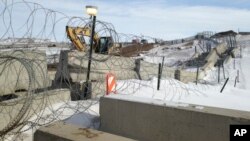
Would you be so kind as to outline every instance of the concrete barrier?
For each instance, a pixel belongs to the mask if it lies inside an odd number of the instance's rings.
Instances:
[[[104,81],[107,73],[110,72],[114,73],[119,80],[133,79],[136,78],[136,72],[134,71],[135,65],[135,60],[131,58],[115,56],[106,55],[98,54],[93,54],[93,58],[91,68],[91,72],[90,79],[93,80],[100,80]],[[70,69],[70,74],[72,78],[73,82],[78,82],[82,80],[86,80],[86,72],[88,64],[88,59],[87,55],[83,52],[69,52],[68,57],[69,55],[69,60],[68,62],[69,66],[72,66],[80,69],[75,69],[75,73],[71,70]]]
[[[139,62],[140,66],[138,71],[140,76],[139,77],[135,70],[136,66],[136,62],[134,58],[123,57],[119,56],[113,56],[98,54],[93,54],[93,57],[91,69],[91,74],[90,76],[91,80],[105,81],[105,75],[109,72],[113,72],[116,76],[117,80],[140,79],[144,80],[148,80],[153,77],[158,77],[158,64],[149,63],[142,60]],[[86,67],[88,63],[88,59],[86,53],[82,52],[69,52],[68,56],[70,57],[68,62],[69,66],[73,66],[75,68],[81,68],[76,72],[70,71],[70,75],[73,81],[74,82],[78,82],[86,79],[86,72],[87,68]],[[192,82],[196,81],[196,77],[197,73],[184,70],[177,70],[174,68],[172,68],[165,66],[162,72],[162,78],[174,78],[186,83],[188,82]],[[201,68],[198,75],[198,79],[203,79],[206,75],[207,72],[213,68],[219,57],[219,55],[225,52],[227,48],[225,44],[220,44],[209,53],[206,59],[207,63]]]
[[[53,109],[52,105],[58,103],[67,103],[70,99],[70,91],[66,89],[56,89],[58,90],[53,90],[37,93],[35,94],[37,95],[33,95],[31,100],[27,101],[26,99],[30,98],[28,97],[22,97],[2,102],[0,106],[1,111],[0,116],[0,135],[4,132],[14,131],[18,132],[25,124],[19,124],[25,122],[31,118],[35,118],[33,120],[37,119],[36,121],[38,125],[40,121],[42,125],[43,123],[44,125],[43,120],[37,120],[41,118],[38,118],[45,112],[40,112],[47,108],[51,110]],[[26,103],[30,102],[28,103],[31,103],[23,110]],[[21,116],[20,120],[18,118]]]
[[[227,64],[231,62],[234,56],[235,58],[240,52],[240,48],[238,47],[236,48],[234,48],[231,53],[231,55],[228,55],[224,61],[225,64]]]
[[[138,75],[135,70],[136,66],[136,62],[134,58],[123,57],[117,56],[113,56],[98,54],[93,54],[93,58],[91,68],[91,72],[90,79],[93,80],[104,81],[105,79],[105,75],[109,72],[111,72],[115,74],[118,80],[139,79]],[[86,54],[83,52],[71,52],[67,55],[69,56],[69,60],[68,62],[69,66],[73,66],[73,67],[77,68],[81,67],[81,69],[78,69],[79,73],[71,71],[70,70],[70,75],[73,81],[74,82],[78,82],[86,79],[86,72],[87,68],[86,67],[88,63],[88,59]],[[142,80],[147,80],[158,75],[158,64],[149,63],[142,60],[141,60],[140,64],[140,68],[139,72]],[[164,69],[162,73],[162,77],[164,78],[169,77],[174,78],[174,73],[175,69],[169,68],[164,66]],[[81,72],[79,71],[82,70]]]
[[[175,72],[176,74],[175,79],[179,80],[180,81],[185,83],[192,82],[196,81],[196,78],[197,72],[193,72],[184,70],[176,70]],[[201,70],[199,70],[198,76],[198,80],[203,79],[206,75],[205,71]]]
[[[216,48],[214,48],[212,49],[208,55],[205,60],[208,62],[217,62],[217,61],[219,57],[219,55],[220,55],[226,51],[227,49],[227,45],[224,43],[219,44]]]
[[[15,93],[16,90],[27,90],[25,91],[45,88],[51,85],[47,75],[47,68],[46,55],[44,51],[19,50],[16,51],[1,51],[0,54],[0,63],[1,61],[0,70],[1,74],[0,75],[0,96],[8,94]]]
[[[210,70],[214,67],[216,63],[219,58],[219,55],[223,53],[227,50],[227,48],[226,44],[222,43],[223,44],[220,44],[215,48],[212,49],[208,55],[205,60],[206,60],[206,64],[200,68],[198,75],[198,80],[203,79],[205,77],[209,70]],[[176,79],[183,82],[187,83],[188,82],[192,82],[196,81],[196,78],[197,72],[191,72],[184,69],[184,70],[179,69],[181,70],[175,70],[175,79]]]
[[[88,128],[82,128],[61,122],[57,122],[48,126],[42,127],[35,132],[34,137],[34,141],[134,141],[131,139],[115,135],[108,133],[103,132]]]
[[[164,105],[149,104],[145,103],[112,98],[108,97],[102,97],[100,100],[100,111],[101,125],[100,129],[103,131],[119,135],[138,140],[149,141],[229,141],[229,128],[231,124],[250,124],[250,113],[247,112],[225,109],[209,107],[204,107],[192,105],[183,105],[185,106],[175,105],[172,106],[168,105]],[[157,101],[153,102],[157,104]]]

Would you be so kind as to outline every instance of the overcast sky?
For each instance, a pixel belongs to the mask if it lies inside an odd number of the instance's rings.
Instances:
[[[124,0],[112,0],[114,1],[106,0],[25,0],[42,4],[44,7],[60,11],[71,16],[80,16],[87,17],[85,10],[85,5],[93,5],[97,6],[99,12],[97,16],[98,19],[112,23],[118,32],[125,33],[130,33],[140,35],[142,34],[165,39],[183,38],[202,31],[214,31],[216,32],[231,29],[237,31],[250,31],[250,0],[130,0],[132,1]]]

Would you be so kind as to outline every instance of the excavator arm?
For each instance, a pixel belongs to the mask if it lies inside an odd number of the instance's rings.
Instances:
[[[88,27],[74,27],[66,26],[66,30],[67,34],[68,37],[76,48],[77,50],[81,51],[85,51],[86,49],[86,45],[85,41],[81,40],[81,38],[79,37],[86,36],[90,37],[91,35],[91,29]],[[99,38],[97,34],[95,34],[94,37],[94,45],[96,46],[98,43]]]
[[[88,27],[74,27],[66,26],[66,30],[68,38],[69,38],[77,50],[82,51],[86,51],[86,47],[87,45],[83,37],[85,36],[90,37],[91,35],[91,29]],[[118,54],[120,45],[118,44],[113,44],[113,40],[112,37],[108,36],[103,37],[99,37],[98,34],[95,33],[93,41],[94,41],[94,45],[93,49],[96,53],[105,54]]]

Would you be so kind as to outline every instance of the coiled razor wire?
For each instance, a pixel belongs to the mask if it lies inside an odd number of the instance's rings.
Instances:
[[[28,62],[21,58],[18,58],[10,56],[1,56],[0,58],[3,59],[9,59],[3,61],[10,62],[13,60],[20,62],[25,68],[28,72],[29,76],[28,85],[29,83],[27,94],[24,99],[24,103],[21,109],[14,119],[8,123],[8,125],[1,130],[0,135],[1,136],[2,136],[15,128],[17,124],[19,124],[20,121],[26,113],[27,112],[30,105],[32,101],[32,92],[34,81],[35,83],[34,76],[34,72],[30,66],[28,66],[32,64]],[[1,102],[1,106],[3,106],[2,104]],[[8,104],[7,102],[6,104]]]
[[[56,109],[50,96],[51,91],[46,86],[50,79],[47,73],[41,70],[45,69],[46,58],[41,60],[37,59],[38,55],[45,56],[44,52],[40,52],[37,50],[46,50],[47,46],[53,44],[60,42],[59,46],[59,50],[71,50],[73,48],[66,37],[65,30],[66,25],[77,27],[77,26],[82,27],[92,24],[90,18],[74,17],[70,17],[63,13],[45,8],[39,4],[20,0],[6,1],[8,0],[3,0],[0,2],[1,8],[0,14],[1,20],[1,27],[0,40],[4,41],[1,45],[1,53],[0,57],[2,66],[1,71],[5,73],[0,76],[9,75],[3,78],[7,79],[12,78],[11,82],[7,81],[3,81],[3,86],[11,85],[15,85],[11,90],[14,96],[18,94],[18,97],[10,100],[4,100],[0,102],[1,108],[1,116],[5,119],[0,119],[6,122],[3,127],[0,128],[0,134],[2,139],[6,139],[15,140],[21,135],[19,134],[37,126],[46,125],[54,121],[62,120],[76,113],[85,112],[94,112],[88,108],[98,103],[98,101],[73,102],[69,99],[64,99],[59,96],[54,99],[59,99],[59,104]],[[112,24],[101,21],[96,21],[96,33],[100,36],[104,36],[111,37],[114,43],[118,43],[119,38]],[[116,60],[108,64],[104,63],[113,56],[109,55],[93,55],[93,67],[95,67],[96,63],[101,62],[106,66],[104,71],[110,71],[110,70],[114,63],[117,67],[125,64]],[[80,64],[75,64],[79,66],[88,60],[88,53],[76,53],[73,57],[80,60]],[[101,74],[95,79],[101,78],[102,82],[97,82],[96,86],[92,89],[100,89],[99,94],[103,95],[105,93],[98,87],[103,87],[103,80],[106,74]],[[80,78],[86,70],[86,68],[79,67],[75,67],[78,82],[85,78]],[[68,93],[73,88],[71,83],[68,83],[68,89],[51,90],[60,92],[64,91]],[[27,9],[22,14],[23,19],[16,20],[21,9]],[[52,49],[47,51],[47,55],[53,54],[54,55],[61,53]],[[63,112],[67,109],[69,109],[73,112],[70,115],[62,116]],[[27,84],[29,86],[19,90],[19,83]],[[15,73],[16,77],[13,79],[10,72]],[[33,74],[38,71],[34,68],[42,68],[38,72],[38,74]],[[34,56],[30,58],[28,53],[32,53]],[[3,89],[3,98],[7,92]],[[43,88],[40,93],[36,88],[41,88]],[[132,70],[132,66],[124,66],[129,68]],[[22,74],[27,74],[27,77],[23,77]],[[18,90],[25,94],[19,94]],[[36,82],[41,80],[45,82]],[[20,68],[16,68],[18,64]],[[42,85],[40,86],[33,86],[35,85]],[[37,103],[36,99],[40,101]]]
[[[79,83],[86,80],[87,62],[89,59],[88,53],[89,49],[89,44],[87,44],[87,52],[77,52],[67,37],[65,31],[65,26],[79,27],[91,26],[91,18],[71,17],[61,12],[46,8],[37,3],[29,2],[25,0],[1,0],[0,3],[0,32],[0,45],[1,49],[0,56],[0,80],[1,87],[0,116],[4,118],[0,122],[0,135],[3,140],[16,140],[22,138],[21,134],[39,126],[46,125],[52,122],[60,120],[64,120],[76,114],[83,112],[99,116],[96,112],[91,109],[92,106],[96,106],[99,102],[98,98],[104,95],[106,86],[105,83],[106,74],[110,72],[114,73],[118,81],[117,93],[127,95],[136,95],[141,93],[144,89],[153,95],[147,94],[144,96],[156,99],[170,100],[180,99],[191,94],[199,96],[206,96],[203,91],[210,88],[208,84],[213,84],[205,80],[198,80],[204,84],[189,83],[188,85],[182,82],[174,80],[176,68],[170,66],[169,63],[173,54],[164,55],[164,53],[173,52],[179,53],[183,56],[187,56],[185,51],[195,52],[193,47],[181,52],[171,48],[176,45],[169,45],[168,42],[159,44],[154,43],[161,40],[148,36],[117,33],[114,26],[110,23],[97,20],[95,33],[102,37],[112,37],[112,45],[120,45],[120,53],[115,55],[93,54],[91,70],[91,79],[93,82],[92,91],[92,100],[80,101],[71,101],[71,97],[64,96],[75,90],[75,83]],[[50,89],[59,66],[59,57],[60,51],[68,51],[68,69],[70,73],[62,72],[62,76],[70,74],[70,78],[62,78],[61,81],[65,82],[66,88]],[[164,80],[161,85],[161,96],[157,91],[155,86],[158,74],[158,63],[164,63],[162,79]],[[135,72],[137,68],[135,64],[136,59],[141,60],[140,69],[140,76]],[[182,60],[178,60],[174,63],[184,62],[191,59],[189,56]],[[8,95],[6,100],[7,87],[14,86],[7,91],[12,91],[12,95]],[[217,81],[217,77],[216,71],[212,71],[213,80]],[[147,58],[155,58],[155,61],[148,61]],[[145,45],[139,42],[146,39]],[[189,78],[183,78],[183,80],[188,82]],[[226,69],[226,75],[231,74]],[[87,42],[89,37],[88,37],[84,37]],[[166,62],[162,62],[164,56]],[[177,67],[183,67],[181,64]],[[27,76],[22,75],[27,73]],[[3,120],[6,123],[2,124]],[[82,118],[89,118],[87,116]],[[69,113],[64,111],[70,111]]]

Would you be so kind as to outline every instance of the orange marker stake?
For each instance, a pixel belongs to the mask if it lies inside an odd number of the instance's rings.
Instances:
[[[106,87],[107,85],[106,89],[107,87],[106,91],[106,95],[108,95],[113,92],[114,93],[116,93],[116,78],[114,74],[110,73],[109,72],[106,76]]]

